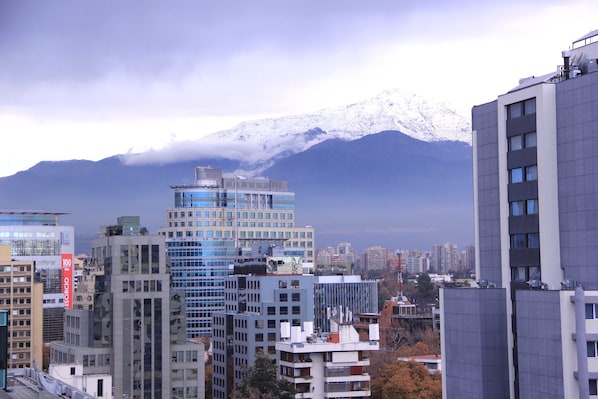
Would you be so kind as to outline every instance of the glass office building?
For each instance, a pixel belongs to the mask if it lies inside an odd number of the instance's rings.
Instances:
[[[170,186],[174,191],[174,207],[166,210],[166,226],[158,230],[166,239],[167,250],[172,262],[172,284],[175,289],[183,290],[186,295],[187,321],[187,334],[189,338],[212,335],[212,313],[224,311],[224,297],[225,279],[232,271],[231,266],[239,255],[251,252],[252,245],[274,240],[281,240],[286,256],[300,256],[304,262],[313,262],[314,252],[314,227],[295,227],[295,193],[290,191],[286,181],[261,178],[245,178],[240,176],[224,177],[221,169],[206,167],[196,167],[194,184]]]

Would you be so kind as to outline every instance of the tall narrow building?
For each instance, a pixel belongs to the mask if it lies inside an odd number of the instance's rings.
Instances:
[[[288,323],[292,326],[300,326],[313,320],[314,300],[313,290],[314,280],[313,275],[302,274],[301,257],[285,256],[282,247],[275,243],[261,245],[255,244],[252,249],[252,255],[244,256],[237,259],[233,274],[226,279],[225,291],[226,305],[225,311],[214,314],[212,399],[227,399],[246,375],[247,369],[253,365],[257,354],[266,354],[274,361],[276,357],[276,344],[281,338],[280,331],[281,323]]]
[[[167,249],[172,262],[172,280],[173,288],[184,290],[187,309],[187,333],[189,337],[212,336],[212,314],[224,311],[224,295],[225,281],[237,256],[244,253],[250,254],[252,245],[280,239],[286,256],[299,256],[306,262],[314,262],[314,227],[295,227],[295,193],[289,190],[287,181],[260,178],[224,177],[221,169],[206,167],[196,167],[194,184],[172,186],[174,193],[174,207],[166,211],[166,227],[160,228],[160,234],[166,237]]]
[[[445,398],[598,398],[598,269],[596,265],[598,252],[598,95],[598,31],[594,31],[573,42],[571,49],[562,53],[562,65],[550,74],[522,79],[516,87],[491,102],[473,107],[473,118],[475,254],[479,289],[441,289],[443,366],[443,393]]]
[[[7,362],[3,365],[8,369],[25,368],[32,368],[43,363],[42,352],[43,348],[42,331],[42,284],[34,281],[34,261],[13,260],[11,256],[11,247],[7,245],[0,245],[0,309],[6,311],[7,336],[7,344],[0,352],[6,353],[6,359],[0,357],[0,363]]]
[[[164,236],[150,235],[140,225],[139,216],[118,217],[117,224],[105,227],[102,233],[92,243],[90,261],[75,294],[73,308],[66,311],[64,340],[51,343],[51,368],[58,371],[52,376],[65,380],[67,376],[59,372],[68,368],[58,366],[70,365],[73,373],[81,372],[80,378],[73,378],[77,383],[88,384],[77,388],[88,391],[94,390],[97,397],[132,398],[201,398],[204,393],[204,349],[202,344],[188,342],[185,333],[185,312],[182,293],[171,290],[169,267]]]

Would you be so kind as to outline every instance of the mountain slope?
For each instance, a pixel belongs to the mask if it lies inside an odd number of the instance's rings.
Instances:
[[[388,90],[373,98],[357,103],[307,114],[281,117],[244,122],[229,130],[220,131],[191,142],[174,144],[161,150],[127,156],[126,162],[133,164],[154,163],[158,160],[165,163],[193,158],[202,158],[217,153],[222,157],[241,161],[246,175],[259,174],[279,160],[291,154],[300,153],[315,145],[331,139],[350,141],[387,130],[399,131],[415,139],[428,142],[441,141],[458,141],[471,143],[471,129],[468,119],[458,114],[446,104],[431,102],[415,94],[400,90]]]
[[[463,245],[472,242],[471,147],[461,142],[423,142],[397,132],[388,131],[351,141],[335,139],[318,144],[307,150],[280,160],[263,174],[270,178],[288,180],[290,189],[296,193],[296,225],[314,225],[318,247],[332,246],[342,241],[350,241],[358,250],[375,244],[391,248],[416,248],[427,250],[435,243],[450,241]],[[0,180],[0,209],[23,210],[39,210],[69,213],[61,218],[62,223],[76,226],[77,251],[85,251],[101,226],[113,223],[118,215],[138,215],[152,233],[165,222],[165,211],[173,206],[173,195],[170,185],[189,184],[193,182],[196,165],[219,167],[229,174],[238,169],[239,162],[214,159],[201,159],[164,165],[125,165],[118,156],[96,162],[84,161],[42,162],[29,170]]]
[[[461,142],[426,142],[417,140],[395,131],[388,131],[347,142],[338,139],[326,141],[302,153],[286,158],[264,172],[270,178],[285,178],[296,193],[297,199],[297,223],[310,224],[316,227],[318,245],[326,243],[333,245],[343,240],[351,242],[361,248],[372,245],[382,245],[392,249],[399,248],[419,248],[426,251],[433,243],[452,241],[464,245],[473,241],[471,146]]]

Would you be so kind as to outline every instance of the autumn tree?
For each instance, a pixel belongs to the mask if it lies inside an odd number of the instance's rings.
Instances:
[[[395,361],[385,364],[378,370],[377,374],[371,381],[372,399],[442,399],[442,386],[440,374],[430,374],[423,364],[412,361],[407,362],[401,361]]]
[[[293,399],[296,391],[294,385],[283,379],[277,379],[275,366],[267,355],[261,353],[257,355],[253,366],[248,369],[245,377],[240,384],[236,387],[231,396],[232,399]]]

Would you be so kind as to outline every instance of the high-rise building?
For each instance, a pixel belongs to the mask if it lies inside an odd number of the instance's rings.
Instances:
[[[458,249],[456,244],[450,243],[448,242],[444,244],[434,244],[432,254],[431,268],[434,272],[439,273],[446,273],[450,271],[455,271],[458,267],[459,254]]]
[[[363,255],[364,265],[366,273],[373,270],[386,270],[388,263],[388,249],[378,246],[374,246],[365,249]]]
[[[213,367],[212,398],[217,399],[226,399],[246,374],[247,368],[253,366],[256,354],[260,353],[268,355],[272,360],[276,359],[276,343],[281,339],[280,332],[281,323],[287,322],[294,326],[301,326],[305,322],[313,320],[314,301],[313,296],[313,275],[302,274],[301,258],[284,255],[283,247],[273,243],[264,245],[254,244],[251,255],[240,257],[235,264],[234,274],[226,278],[225,294],[226,302],[226,311],[214,314],[213,337]]]
[[[549,74],[522,79],[517,86],[493,101],[473,108],[474,207],[477,289],[441,289],[443,365],[443,395],[448,398],[598,398],[598,267],[598,107],[598,31],[594,31],[573,42],[571,49],[563,52],[562,65]]]
[[[224,311],[224,293],[225,281],[230,272],[230,267],[240,253],[250,254],[252,244],[280,240],[286,256],[299,256],[306,262],[314,262],[314,230],[311,226],[295,227],[295,193],[289,190],[287,181],[258,178],[249,179],[240,176],[224,177],[221,169],[206,167],[196,167],[194,184],[171,186],[174,190],[174,207],[166,211],[167,225],[160,229],[160,234],[166,237],[167,249],[172,261],[172,283],[174,288],[185,291],[187,311],[187,333],[189,337],[212,336],[212,313]]]
[[[340,309],[350,309],[355,313],[378,313],[378,281],[374,280],[362,280],[360,275],[331,275],[329,276],[316,276],[314,282],[314,319],[316,331],[330,331],[330,319],[339,316],[335,313]]]
[[[43,342],[47,343],[56,340],[61,340],[63,335],[64,300],[62,278],[62,269],[63,255],[71,258],[75,248],[74,237],[74,227],[60,225],[59,218],[62,213],[35,211],[0,211],[0,245],[11,245],[11,257],[16,260],[35,262],[35,278],[43,283]]]
[[[106,226],[98,238],[92,241],[90,260],[78,287],[81,292],[75,292],[73,307],[66,311],[64,340],[51,343],[51,369],[64,370],[64,364],[71,365],[72,373],[83,373],[76,381],[90,385],[77,388],[96,391],[98,397],[139,398],[203,398],[204,388],[204,345],[188,342],[185,333],[185,314],[183,294],[171,289],[169,265],[164,236],[150,234],[140,228],[139,217],[119,217],[116,225]],[[61,376],[59,371],[54,377]]]
[[[7,353],[5,368],[11,369],[20,368],[31,368],[42,363],[43,342],[42,337],[42,284],[34,281],[34,262],[11,259],[11,247],[7,245],[0,245],[0,309],[5,310],[7,318],[7,346],[3,349]]]

